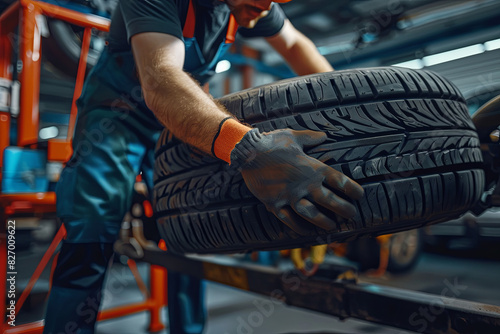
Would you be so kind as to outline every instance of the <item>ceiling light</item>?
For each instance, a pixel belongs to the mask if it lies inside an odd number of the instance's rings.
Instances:
[[[392,65],[393,66],[408,68],[413,69],[422,69],[424,66],[424,64],[422,60],[420,59],[416,59]]]
[[[463,58],[478,54],[483,53],[485,49],[482,43],[469,46],[449,51],[427,56],[422,59],[426,67],[427,66],[431,66]]]
[[[497,40],[492,40],[484,43],[485,49],[487,51],[495,50],[500,48],[500,39],[495,39]]]

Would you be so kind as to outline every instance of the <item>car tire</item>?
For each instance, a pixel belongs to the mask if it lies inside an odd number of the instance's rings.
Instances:
[[[423,249],[423,233],[421,229],[414,229],[393,234],[389,241],[389,257],[387,265],[387,271],[391,273],[398,274],[405,273],[411,270],[417,264]],[[380,256],[381,246],[380,241],[375,238],[362,238],[349,243],[347,245],[345,257],[351,261],[356,262],[360,271],[366,271],[376,269],[380,266]]]
[[[463,97],[456,87],[444,78],[430,71],[387,67],[329,72],[289,79],[227,95],[217,100],[240,120],[264,132],[285,128],[322,131],[328,135],[327,142],[306,151],[309,155],[322,161],[360,183],[365,190],[364,198],[354,203],[358,214],[352,219],[346,219],[331,213],[338,226],[329,231],[311,225],[310,235],[299,235],[275,218],[248,190],[241,175],[234,167],[200,152],[175,138],[168,129],[163,132],[157,146],[156,153],[153,204],[157,215],[159,230],[171,251],[182,253],[225,253],[305,247],[310,245],[349,241],[365,235],[377,235],[397,232],[451,219],[465,212],[479,199],[484,187],[484,177],[478,139]]]
[[[412,229],[414,230],[405,231],[394,234],[391,238],[389,256],[389,260],[387,270],[392,273],[405,273],[413,269],[418,262],[423,249],[423,232],[419,229]]]
[[[43,45],[44,48],[43,53],[47,60],[62,73],[70,77],[76,77],[78,68],[81,50],[81,46],[84,29],[63,21],[49,18],[47,22],[50,37],[44,38]],[[93,36],[89,49],[87,57],[87,61],[86,74],[96,64],[104,45],[104,38],[100,36]]]
[[[70,77],[75,77],[77,73],[81,51],[81,45],[85,28],[64,21],[47,17],[48,38],[44,38],[43,45],[43,54],[50,63],[54,67],[62,73]],[[84,13],[100,16],[104,18],[110,18],[118,4],[118,0],[77,0],[70,3],[60,4],[64,7]],[[93,29],[87,57],[87,64],[86,73],[96,64],[105,44],[105,38],[107,33]]]

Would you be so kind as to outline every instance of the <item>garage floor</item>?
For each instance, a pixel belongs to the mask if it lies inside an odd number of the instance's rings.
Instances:
[[[207,294],[208,318],[205,334],[240,334],[317,333],[327,334],[340,333],[370,333],[401,334],[409,332],[356,320],[341,321],[332,317],[282,305],[276,305],[272,313],[256,326],[249,325],[251,314],[256,311],[255,301],[265,301],[262,297],[213,283],[207,283]],[[379,278],[370,278],[362,275],[362,280],[384,285],[421,291],[440,295],[444,288],[452,284],[458,287],[455,291],[458,298],[491,304],[500,305],[500,252],[497,247],[493,249],[486,245],[481,253],[472,255],[470,251],[453,252],[453,256],[426,252],[412,274]],[[109,284],[113,284],[114,288],[104,306],[109,307],[140,300],[141,296],[127,267],[117,263],[113,267],[108,276]],[[147,333],[148,318],[145,313],[103,322],[98,325],[97,334],[138,334]],[[37,320],[43,316],[43,307],[34,298],[30,308],[23,308],[17,319],[17,324]],[[25,273],[32,271],[42,249],[34,248],[19,255],[18,263],[23,263]],[[140,264],[140,271],[145,274],[148,268],[146,264]],[[37,287],[43,290],[43,281]],[[169,333],[165,329],[161,334]],[[47,279],[47,272],[43,275]],[[451,297],[449,291],[446,296]]]

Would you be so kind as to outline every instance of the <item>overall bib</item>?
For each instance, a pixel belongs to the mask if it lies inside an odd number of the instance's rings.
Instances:
[[[77,102],[79,110],[78,120],[73,141],[74,154],[62,173],[56,189],[58,217],[63,221],[68,232],[67,237],[63,244],[55,272],[45,320],[44,334],[74,333],[85,334],[94,333],[97,312],[102,299],[107,297],[108,291],[102,289],[105,273],[113,253],[112,246],[118,235],[123,217],[131,205],[135,177],[142,171],[145,182],[152,190],[154,159],[154,148],[162,128],[146,105],[138,81],[132,52],[113,52],[107,47],[87,78],[81,98]],[[205,318],[203,285],[199,280],[172,272],[168,272],[168,305],[170,334],[197,334],[202,332]],[[237,27],[234,18],[230,17],[225,41],[219,45],[216,55],[209,61],[205,60],[195,37],[195,10],[191,0],[183,31],[186,56],[184,70],[203,83],[210,75],[218,61],[234,40]]]

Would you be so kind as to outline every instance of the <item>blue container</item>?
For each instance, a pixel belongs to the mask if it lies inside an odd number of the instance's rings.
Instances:
[[[45,192],[48,190],[49,182],[46,175],[46,164],[47,160],[45,151],[27,149],[16,147],[7,147],[4,151],[4,158],[2,172],[2,183],[1,192],[5,194],[10,193],[22,193]]]

